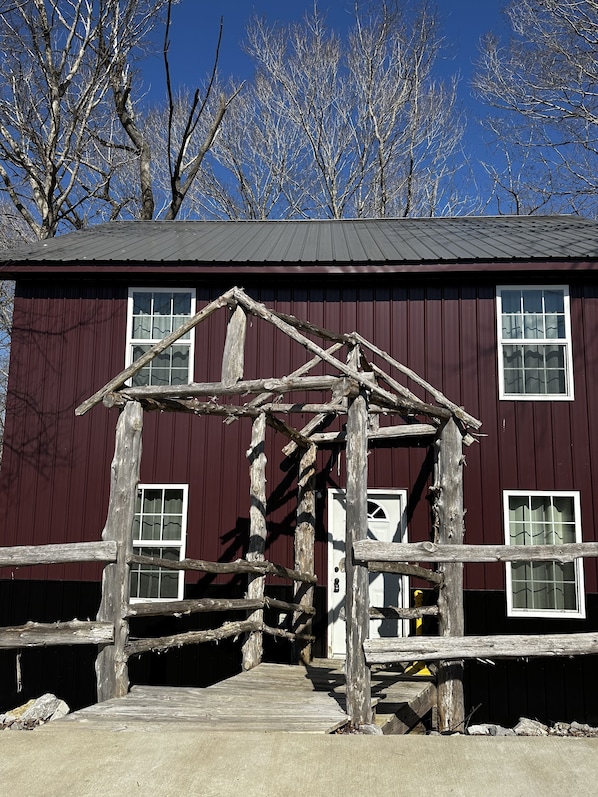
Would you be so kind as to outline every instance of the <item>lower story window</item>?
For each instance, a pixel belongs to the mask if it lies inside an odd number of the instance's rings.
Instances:
[[[185,548],[187,512],[187,485],[139,485],[138,489],[133,534],[133,549],[135,554],[175,561],[179,561],[184,558]],[[182,599],[184,587],[184,571],[172,570],[154,565],[136,564],[131,567],[131,600],[153,600]]]
[[[543,561],[528,561],[507,563],[507,604],[509,616],[520,616],[585,617],[582,559],[578,559],[571,562]],[[579,492],[554,492],[548,493],[511,491],[505,494],[506,544],[529,546],[540,545],[557,545],[581,542]]]

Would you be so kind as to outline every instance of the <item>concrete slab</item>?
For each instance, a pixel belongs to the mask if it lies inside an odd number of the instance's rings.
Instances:
[[[87,797],[152,793],[152,797],[167,795],[200,795],[204,797],[345,797],[352,795],[417,797],[434,794],[445,797],[548,797],[565,794],[592,795],[598,793],[598,739],[559,738],[380,736],[290,734],[276,733],[211,733],[180,731],[155,733],[82,730],[75,725],[54,723],[32,732],[0,731],[0,781],[2,793],[14,797]]]

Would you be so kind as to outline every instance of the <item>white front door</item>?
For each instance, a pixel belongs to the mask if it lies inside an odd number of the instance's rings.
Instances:
[[[328,657],[344,657],[346,652],[344,611],[345,601],[345,570],[344,566],[345,550],[346,504],[344,490],[331,489],[328,495]],[[372,489],[368,491],[368,538],[386,542],[407,542],[407,531],[405,519],[406,490]],[[370,574],[369,606],[384,607],[392,606],[405,608],[409,605],[408,578],[390,574]],[[408,621],[386,620],[370,620],[370,638],[403,636],[408,634]]]

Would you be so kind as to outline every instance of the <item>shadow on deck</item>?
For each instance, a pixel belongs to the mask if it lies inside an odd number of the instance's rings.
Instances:
[[[302,733],[334,733],[348,723],[345,711],[345,684],[341,661],[316,660],[307,667],[281,664],[261,664],[253,669],[206,688],[134,686],[126,696],[106,701],[78,711],[59,722],[77,722],[81,727],[119,731],[134,730],[163,730],[167,727],[201,731],[276,731]],[[401,679],[400,673],[381,670],[372,672],[372,703],[375,707],[377,724],[385,734],[407,733],[431,709],[435,699],[435,685],[424,678]]]

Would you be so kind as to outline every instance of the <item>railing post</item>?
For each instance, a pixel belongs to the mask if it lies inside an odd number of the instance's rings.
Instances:
[[[313,575],[315,562],[314,552],[315,536],[315,498],[316,460],[317,448],[312,445],[302,450],[299,462],[297,516],[295,538],[295,570]],[[311,609],[314,603],[314,584],[296,582],[294,602]],[[293,616],[293,631],[312,635],[312,617],[298,612]],[[297,640],[295,647],[297,659],[305,664],[311,662],[312,643]]]
[[[102,597],[97,619],[114,623],[114,643],[100,647],[96,661],[96,670],[98,702],[125,695],[129,687],[127,658],[125,652],[129,628],[127,613],[130,596],[130,568],[127,560],[132,551],[132,531],[135,512],[136,494],[139,479],[142,442],[143,410],[139,402],[127,402],[119,417],[116,430],[115,450],[112,462],[109,506],[106,524],[102,534],[102,540],[114,540],[117,544],[117,562],[105,567],[102,580]]]
[[[437,527],[437,542],[441,544],[463,544],[464,533],[463,478],[463,444],[461,432],[454,419],[449,419],[444,426],[436,443],[434,502],[435,523]],[[443,731],[462,730],[465,717],[463,684],[464,664],[462,660],[439,663],[437,686],[439,730]],[[440,563],[438,570],[445,576],[440,588],[438,601],[439,613],[439,632],[441,636],[464,636],[463,581],[463,563]]]
[[[371,693],[371,675],[365,659],[363,644],[369,633],[369,577],[367,567],[355,564],[353,558],[353,542],[367,538],[367,434],[368,404],[366,392],[362,387],[358,394],[349,401],[346,431],[347,435],[346,448],[347,475],[346,486],[346,554],[345,558],[346,576],[346,675],[347,710],[353,727],[372,724]]]
[[[264,413],[260,413],[253,423],[252,430],[251,444],[247,454],[250,464],[250,536],[247,557],[247,561],[265,561],[266,529],[266,465],[265,442],[266,420]],[[263,655],[263,633],[261,629],[250,632],[243,645],[243,670],[249,670],[261,662]],[[265,575],[250,574],[248,579],[247,599],[263,599],[265,592]],[[263,624],[263,609],[258,609],[249,615],[248,620]]]

